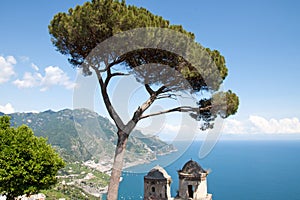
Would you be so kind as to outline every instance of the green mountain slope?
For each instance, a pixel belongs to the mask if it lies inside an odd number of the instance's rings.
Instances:
[[[112,162],[115,146],[117,139],[116,128],[108,119],[101,116],[94,112],[84,109],[76,109],[74,110],[67,109],[56,112],[50,110],[39,113],[16,113],[10,114],[12,125],[17,126],[25,124],[32,128],[36,136],[48,137],[48,142],[56,148],[66,161],[86,161],[92,159],[101,162]],[[154,137],[149,137],[144,135],[139,131],[134,131],[131,135],[128,143],[126,156],[125,157],[125,163],[131,163],[137,161],[147,161],[155,159],[156,155],[170,152],[174,150],[174,147]]]

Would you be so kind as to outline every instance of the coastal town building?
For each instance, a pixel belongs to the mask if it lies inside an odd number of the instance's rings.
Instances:
[[[179,183],[179,187],[178,192],[176,197],[171,197],[170,191],[171,191],[170,187],[171,183],[171,178],[168,174],[162,167],[158,166],[154,167],[144,178],[144,200],[212,200],[212,194],[207,194],[207,178],[208,172],[201,167],[196,161],[190,160],[184,165],[182,169],[178,171]]]

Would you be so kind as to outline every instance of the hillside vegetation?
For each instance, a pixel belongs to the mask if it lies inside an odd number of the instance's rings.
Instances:
[[[24,124],[28,125],[33,130],[35,135],[48,138],[48,142],[55,147],[64,159],[68,162],[73,162],[77,161],[84,162],[88,160],[94,160],[97,162],[108,162],[112,159],[117,139],[116,129],[112,123],[108,119],[101,116],[95,112],[85,109],[76,109],[74,110],[67,109],[56,112],[50,110],[38,113],[16,113],[10,114],[12,125],[17,126]],[[144,136],[140,131],[134,131],[129,140],[125,159],[125,163],[132,163],[138,161],[144,161],[146,162],[155,159],[157,155],[167,153],[173,151],[174,147],[162,141],[155,137]]]

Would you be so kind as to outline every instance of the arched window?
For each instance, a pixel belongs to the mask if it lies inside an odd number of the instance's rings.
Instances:
[[[154,191],[155,193],[155,187],[153,185],[151,189],[153,193]]]

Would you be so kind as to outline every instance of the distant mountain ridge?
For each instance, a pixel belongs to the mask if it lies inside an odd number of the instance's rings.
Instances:
[[[73,110],[67,109],[56,112],[49,110],[38,113],[16,113],[10,114],[12,126],[18,126],[25,124],[32,128],[36,136],[47,137],[50,144],[54,146],[65,160],[70,161],[86,161],[92,159],[101,162],[112,161],[115,149],[115,145],[117,140],[116,128],[108,119],[101,116],[95,112],[85,109],[77,109]],[[155,159],[158,154],[168,153],[175,150],[173,146],[162,141],[155,137],[149,137],[143,134],[139,131],[133,131],[129,138],[127,146],[127,151],[125,157],[125,163],[132,163],[138,161],[149,161]],[[0,113],[0,115],[4,115],[4,113]]]

